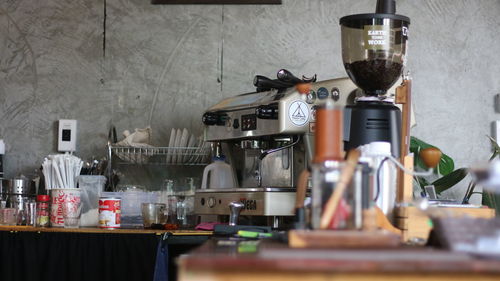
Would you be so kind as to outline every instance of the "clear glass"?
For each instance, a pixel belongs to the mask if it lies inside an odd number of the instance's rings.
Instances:
[[[341,27],[342,55],[344,65],[348,75],[357,86],[364,90],[367,95],[383,95],[398,80],[402,73],[406,60],[409,23],[403,20],[393,19],[363,18],[365,19],[352,19],[344,21]]]
[[[4,209],[0,209],[0,225],[16,225],[17,223],[17,214],[18,210],[15,208],[2,208]]]
[[[165,181],[168,186],[167,190],[168,194],[167,199],[167,207],[169,218],[169,223],[177,224],[183,228],[188,228],[194,226],[196,223],[197,217],[194,212],[194,198],[196,187],[197,178],[187,177],[180,180],[178,184],[173,184],[173,182],[169,182]]]
[[[64,224],[64,228],[79,228],[80,224],[80,220],[81,212],[82,205],[80,201],[76,201],[78,202],[63,202],[62,205],[63,216]]]
[[[36,202],[31,201],[29,202],[25,202],[24,204],[25,216],[25,224],[28,226],[35,226],[36,224]]]
[[[151,228],[152,224],[165,224],[167,221],[167,219],[166,204],[160,203],[142,203],[141,208],[144,228]]]
[[[183,228],[187,228],[195,225],[196,223],[196,219],[197,217],[194,212],[194,196],[178,196],[176,204],[177,221],[179,225]]]
[[[312,165],[312,205],[311,224],[313,229],[320,229],[320,222],[324,207],[339,182],[341,171],[344,166],[344,162],[334,161],[326,161],[322,163]],[[354,229],[359,227],[360,223],[355,221],[360,214],[360,210],[357,210],[361,203],[356,197],[359,193],[354,192],[354,188],[352,184],[348,186],[348,187],[340,200],[331,224],[330,225],[329,229]]]

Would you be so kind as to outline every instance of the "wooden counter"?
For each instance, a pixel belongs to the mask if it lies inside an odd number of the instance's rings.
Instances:
[[[202,246],[189,254],[179,259],[179,281],[187,281],[222,280],[226,281],[233,280],[243,281],[250,280],[285,280],[289,281],[342,280],[453,280],[500,280],[500,261],[477,259],[467,255],[429,248],[418,248],[408,247],[395,249],[357,250],[328,250],[290,249],[284,244],[279,244],[275,242],[261,242],[254,253],[248,251],[249,247],[244,247],[240,244],[222,246],[220,243],[228,243],[213,238]]]
[[[212,231],[185,230],[168,230],[146,229],[122,229],[124,228],[115,229],[87,228],[73,228],[51,227],[43,228],[39,227],[25,226],[10,226],[0,225],[0,231],[23,232],[59,232],[82,233],[102,233],[125,234],[149,234],[154,233],[158,235],[165,233],[169,233],[173,235],[212,235]]]

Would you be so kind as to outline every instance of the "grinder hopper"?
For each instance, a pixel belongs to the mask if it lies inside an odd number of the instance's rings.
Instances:
[[[384,95],[389,88],[397,81],[401,74],[406,60],[408,33],[408,28],[410,21],[408,17],[394,14],[395,10],[395,6],[394,1],[378,1],[377,6],[377,13],[367,14],[360,14],[345,16],[340,19],[343,63],[349,77],[359,88],[363,89],[366,95],[371,96],[377,96]]]

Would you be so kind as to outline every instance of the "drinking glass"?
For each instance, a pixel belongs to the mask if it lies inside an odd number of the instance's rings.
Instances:
[[[64,222],[64,227],[67,228],[78,228],[80,224],[81,208],[81,203],[82,202],[79,201],[75,202],[64,202],[62,203],[62,207]]]

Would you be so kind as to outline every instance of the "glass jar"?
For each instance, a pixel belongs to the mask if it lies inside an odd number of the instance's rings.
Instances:
[[[327,160],[323,162],[312,165],[312,203],[311,224],[313,229],[319,229],[322,214],[325,206],[340,180],[342,170],[346,164],[345,162]],[[362,226],[362,205],[363,201],[362,180],[362,166],[358,165],[350,182],[337,205],[333,218],[328,228],[331,229],[360,229]]]
[[[49,203],[50,199],[49,195],[38,195],[37,197],[37,201],[36,222],[36,226],[39,227],[48,227],[50,222],[50,216]]]

